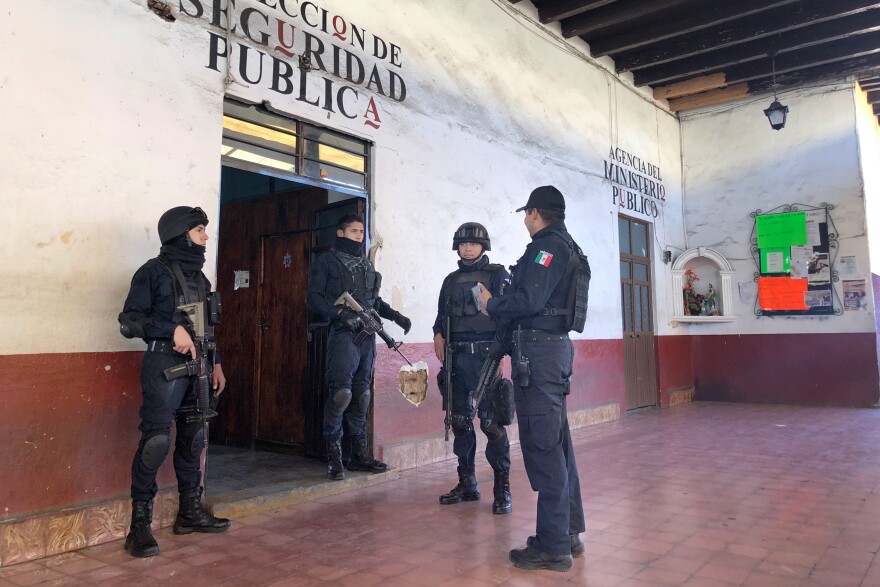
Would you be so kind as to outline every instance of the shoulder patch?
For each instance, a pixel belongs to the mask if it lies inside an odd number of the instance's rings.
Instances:
[[[553,259],[553,254],[549,253],[545,251],[541,250],[538,254],[535,259],[535,263],[536,263],[545,267],[549,267]]]

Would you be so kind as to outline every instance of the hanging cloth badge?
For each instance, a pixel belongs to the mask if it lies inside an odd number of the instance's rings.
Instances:
[[[536,263],[545,267],[549,267],[553,259],[553,255],[545,251],[540,251],[535,259],[535,263]]]

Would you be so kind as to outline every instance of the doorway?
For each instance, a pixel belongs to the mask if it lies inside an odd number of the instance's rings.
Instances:
[[[657,382],[652,303],[650,239],[650,225],[621,215],[618,220],[620,259],[620,273],[624,359],[627,410],[657,405]]]
[[[253,463],[253,468],[239,472],[245,484],[248,478],[287,480],[298,462],[311,469],[316,462],[302,457],[323,457],[322,418],[325,399],[324,380],[326,325],[307,312],[306,297],[310,269],[315,257],[328,249],[334,240],[336,226],[343,215],[354,212],[366,218],[369,177],[370,144],[364,140],[278,114],[260,106],[227,100],[224,105],[217,274],[216,286],[223,302],[223,316],[216,335],[228,384],[210,428],[211,453],[227,466],[239,467],[241,462]],[[238,479],[218,479],[213,484],[239,490]],[[285,462],[273,460],[272,454],[285,457]]]
[[[321,421],[323,405],[326,326],[309,314],[305,301],[310,267],[315,257],[329,248],[338,220],[349,212],[364,213],[367,200],[330,190],[223,166],[222,171],[217,289],[223,301],[223,321],[216,331],[229,392],[222,395],[221,414],[212,425],[211,442],[222,445],[311,456],[322,455]]]

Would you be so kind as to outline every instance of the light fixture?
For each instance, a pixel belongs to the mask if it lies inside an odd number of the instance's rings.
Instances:
[[[779,130],[785,126],[787,115],[789,111],[788,107],[783,105],[778,101],[776,93],[775,66],[775,59],[776,53],[774,52],[769,55],[771,56],[774,99],[768,108],[763,111],[770,123],[772,129]]]

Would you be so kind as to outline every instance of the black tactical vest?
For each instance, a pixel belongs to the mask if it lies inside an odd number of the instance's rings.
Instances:
[[[381,281],[381,275],[374,269],[372,264],[368,261],[365,266],[361,265],[353,271],[349,269],[343,261],[336,253],[335,249],[331,249],[331,256],[336,263],[340,273],[343,291],[336,294],[330,291],[332,299],[327,298],[329,303],[334,304],[339,295],[347,291],[364,307],[371,308],[379,296]]]
[[[447,276],[443,284],[442,293],[447,313],[451,318],[451,327],[452,333],[495,333],[496,325],[491,318],[483,314],[478,310],[471,290],[476,284],[481,282],[488,286],[492,281],[495,271],[502,269],[501,265],[489,264],[482,270],[466,272],[456,271]]]

